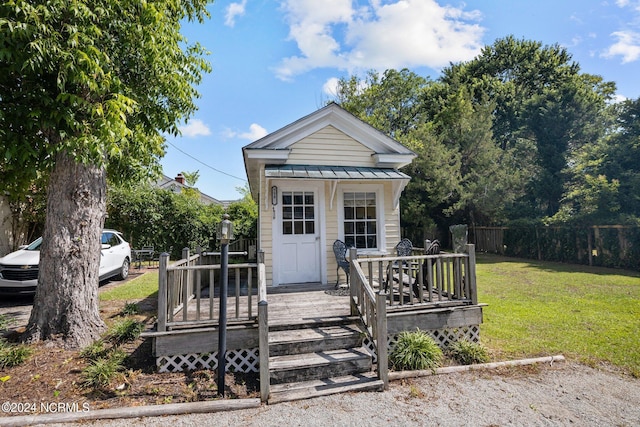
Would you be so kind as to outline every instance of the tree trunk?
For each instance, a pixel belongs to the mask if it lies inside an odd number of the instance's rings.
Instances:
[[[50,177],[47,199],[47,211],[40,256],[40,271],[33,308],[25,336],[27,341],[50,340],[60,340],[66,348],[81,348],[98,339],[105,326],[99,315],[98,295],[101,234],[104,223],[106,204],[106,173],[104,167],[78,163],[65,151],[57,155],[55,165]]]

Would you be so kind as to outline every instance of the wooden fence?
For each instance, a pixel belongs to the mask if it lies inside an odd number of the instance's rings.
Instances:
[[[634,226],[610,225],[595,225],[580,227],[558,226],[500,227],[470,227],[470,240],[475,244],[478,251],[525,258],[550,261],[556,261],[597,266],[640,269],[640,227]]]

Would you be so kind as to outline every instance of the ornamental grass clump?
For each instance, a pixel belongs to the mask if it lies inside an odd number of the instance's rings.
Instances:
[[[466,365],[489,362],[489,354],[487,348],[480,343],[476,343],[466,340],[460,340],[450,345],[447,349],[447,355],[460,364]]]
[[[15,323],[14,319],[7,316],[8,315],[0,314],[0,331],[5,330],[6,330]]]
[[[106,338],[115,345],[119,345],[127,342],[131,342],[136,340],[144,329],[144,324],[131,318],[127,318],[117,323],[108,331]]]
[[[134,303],[126,302],[120,314],[123,316],[137,315],[140,311],[138,304]]]
[[[113,351],[105,357],[90,361],[89,365],[82,371],[82,376],[83,378],[82,385],[88,388],[98,389],[107,387],[120,372],[124,370],[123,362],[127,355],[123,351],[118,349]]]
[[[442,365],[444,356],[442,351],[435,341],[423,331],[417,330],[410,332],[402,332],[389,356],[391,368],[395,370],[425,370],[429,369],[433,371]]]
[[[24,344],[11,344],[4,339],[0,337],[0,369],[8,368],[22,364],[27,360],[32,353],[32,349],[28,346]]]

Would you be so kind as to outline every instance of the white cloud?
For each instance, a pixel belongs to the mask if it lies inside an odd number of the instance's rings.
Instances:
[[[353,72],[366,70],[423,66],[438,68],[452,62],[470,59],[479,53],[483,44],[481,39],[485,30],[476,23],[482,17],[478,11],[467,11],[449,6],[441,6],[434,0],[396,0],[384,2],[374,1],[365,6],[354,6],[352,0],[332,0],[319,2],[314,0],[284,0],[282,6],[285,11],[290,28],[289,37],[295,42],[301,54],[283,59],[276,71],[278,77],[285,80],[315,68],[330,67]]]
[[[621,94],[614,94],[610,102],[610,104],[614,104],[621,103],[627,100],[628,98],[625,96]]]
[[[206,136],[211,134],[209,127],[200,120],[199,119],[195,119],[189,121],[186,125],[178,127],[183,136],[192,137],[202,136]]]
[[[240,3],[232,3],[227,6],[225,16],[225,25],[230,27],[234,27],[235,23],[236,17],[245,15],[246,1],[248,0],[244,0]]]
[[[267,135],[268,133],[264,127],[254,123],[250,125],[249,132],[239,134],[239,137],[247,140],[254,141],[263,137]]]
[[[267,130],[261,126],[253,122],[249,127],[249,131],[245,132],[240,132],[234,131],[228,128],[223,131],[223,136],[226,138],[236,138],[245,139],[250,141],[254,141],[260,139],[268,134]]]
[[[329,78],[324,84],[323,87],[323,92],[327,95],[331,97],[336,97],[338,92],[338,87],[339,79],[335,77],[331,77],[333,78]]]
[[[636,0],[616,0],[616,3],[618,7],[624,8],[629,6],[639,12],[640,12],[640,1]]]
[[[603,56],[610,58],[616,56],[621,56],[623,64],[635,61],[640,59],[640,33],[632,31],[617,31],[611,34],[612,37],[617,38],[617,42],[612,45],[604,52]]]
[[[336,77],[331,77],[322,85],[323,93],[331,98],[336,98],[338,94],[338,88],[340,79]],[[356,89],[357,93],[363,93],[368,86],[367,79],[359,79]]]

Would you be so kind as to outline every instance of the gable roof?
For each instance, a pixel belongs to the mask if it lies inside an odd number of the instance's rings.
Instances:
[[[416,157],[415,153],[403,145],[353,115],[335,103],[331,103],[326,106],[266,136],[244,147],[243,152],[245,167],[252,192],[255,197],[254,187],[259,179],[260,168],[265,165],[287,164],[294,144],[328,126],[332,126],[369,150],[373,159],[373,165],[378,168],[396,169],[408,165]]]

